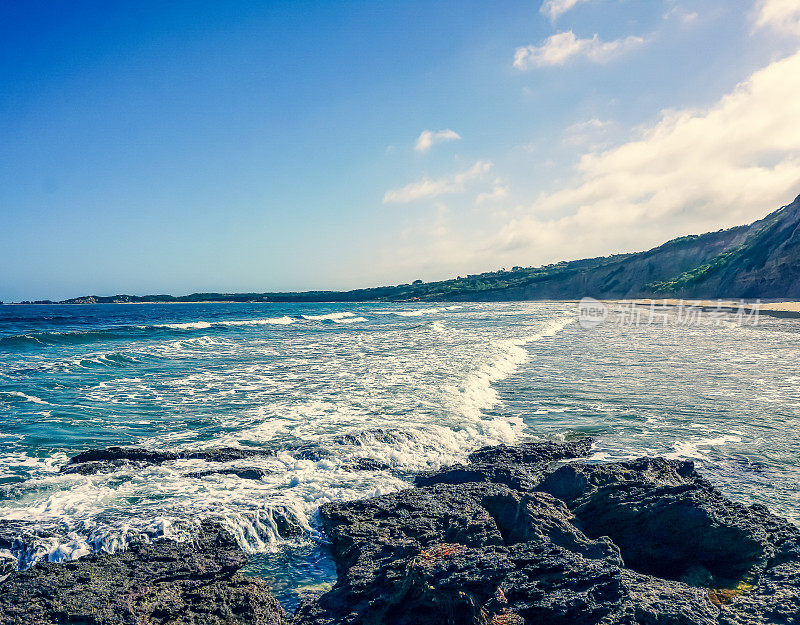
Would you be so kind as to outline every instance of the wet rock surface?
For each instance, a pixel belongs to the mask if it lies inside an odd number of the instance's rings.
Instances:
[[[204,460],[208,462],[228,462],[262,456],[270,456],[275,454],[273,450],[247,449],[230,447],[213,449],[169,451],[130,447],[113,446],[101,449],[93,449],[82,452],[73,457],[60,469],[61,473],[88,475],[113,471],[127,465],[157,465],[165,462],[183,459],[193,459]]]
[[[263,580],[243,577],[237,572],[247,559],[230,536],[215,525],[205,522],[194,545],[163,540],[134,545],[125,553],[93,555],[67,564],[41,564],[19,573],[0,563],[0,616],[0,623],[170,624],[291,623],[295,625],[372,624],[421,625],[446,624],[515,625],[786,625],[800,623],[800,529],[759,507],[730,502],[686,462],[652,458],[597,464],[579,459],[590,454],[592,441],[584,439],[561,444],[549,442],[483,448],[473,452],[465,463],[418,475],[413,489],[370,499],[324,505],[320,514],[337,568],[337,582],[329,592],[304,599],[293,618],[285,617]],[[91,463],[158,463],[202,452],[206,460],[224,462],[262,454],[238,449],[160,452],[131,448],[111,448],[79,454],[67,467],[91,467]],[[0,548],[13,550],[27,526],[24,522],[0,522]],[[402,436],[393,430],[378,430],[334,440],[334,444],[359,446],[374,439]],[[219,466],[197,474],[234,473],[245,479],[261,479],[263,468]],[[286,514],[275,517],[280,535],[290,537],[304,530]],[[296,457],[328,457],[328,450],[316,444],[293,448]],[[368,458],[350,461],[363,470],[382,470],[383,464]]]
[[[552,443],[486,448],[473,453],[466,464],[419,476],[413,489],[368,500],[324,505],[321,514],[337,566],[338,581],[330,592],[301,604],[293,620],[297,625],[380,624],[591,625],[727,625],[800,623],[800,529],[756,506],[748,507],[729,501],[694,471],[692,463],[650,458],[601,465],[572,460],[590,451],[591,441],[583,440],[560,445]],[[572,461],[555,467],[556,460]]]
[[[207,462],[222,463],[275,456],[276,449],[255,449],[230,447],[192,450],[163,450],[134,447],[111,446],[106,448],[86,450],[74,456],[60,468],[60,472],[66,474],[93,475],[99,473],[107,473],[126,468],[160,464],[177,460],[202,460]],[[361,447],[367,442],[394,442],[412,440],[412,434],[396,430],[373,429],[358,433],[338,436],[322,442],[297,442],[285,445],[281,450],[289,453],[298,459],[316,462],[324,460],[337,460],[342,454],[342,446]],[[380,460],[367,457],[358,457],[342,465],[345,469],[353,471],[391,470],[391,465]],[[207,475],[227,473],[236,475],[241,470],[210,469],[191,473],[189,477],[203,477]],[[267,468],[247,467],[262,472],[261,477],[250,471],[244,479],[259,479],[270,472]]]
[[[263,579],[242,577],[236,572],[246,563],[246,558],[230,535],[214,524],[204,522],[194,543],[179,543],[165,539],[148,544],[135,544],[127,551],[116,554],[94,554],[73,562],[57,564],[39,564],[23,572],[12,572],[0,585],[0,623],[7,625],[39,624],[124,625],[188,624],[227,625],[241,624],[276,625],[285,622],[283,612]]]

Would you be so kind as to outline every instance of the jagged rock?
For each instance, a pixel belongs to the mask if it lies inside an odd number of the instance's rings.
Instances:
[[[186,459],[204,460],[208,462],[226,462],[263,456],[274,456],[276,452],[272,449],[246,449],[230,447],[195,450],[157,450],[134,447],[112,446],[100,449],[89,449],[74,456],[60,468],[60,473],[87,475],[111,472],[124,467],[142,467],[148,465],[158,465],[165,462]],[[328,440],[325,444],[317,442],[299,442],[286,445],[283,449],[289,452],[297,458],[316,462],[338,456],[336,446],[347,445],[363,446],[366,441],[372,440],[389,443],[413,439],[413,434],[400,430],[372,429],[356,433],[338,436]],[[388,464],[372,459],[358,458],[344,465],[348,470],[385,470],[391,468]],[[240,474],[240,469],[235,470],[210,470],[191,473],[190,477],[200,477],[214,473],[225,473]],[[261,479],[251,472],[246,479]],[[257,469],[263,471],[266,475],[267,469]]]
[[[692,463],[643,458],[636,461],[603,465],[568,465],[560,468],[544,480],[541,489],[563,497],[589,534],[609,536],[619,547],[628,566],[641,572],[668,579],[685,579],[694,574],[707,578],[706,585],[736,581],[764,566],[772,551],[770,539],[758,512],[724,499],[720,493],[694,472]],[[566,481],[574,483],[574,492],[563,492]]]
[[[562,443],[551,441],[547,441],[524,443],[517,446],[509,446],[503,445],[483,447],[469,454],[469,463],[474,464],[520,464],[527,465],[556,460],[579,458],[588,455],[594,442],[591,438],[582,438],[576,440]]]
[[[539,488],[565,500],[589,535],[608,535],[619,547],[627,567],[658,578],[679,580],[691,585],[709,587],[708,599],[720,608],[719,623],[800,623],[800,529],[772,515],[765,507],[757,505],[748,507],[728,500],[696,472],[692,462],[669,461],[659,458],[642,458],[631,462],[592,465],[576,464],[561,467],[545,478]]]
[[[567,625],[743,625],[751,623],[800,623],[800,529],[756,506],[748,507],[728,501],[696,473],[691,463],[645,458],[630,462],[600,464],[572,463],[553,469],[552,460],[573,459],[590,451],[590,440],[560,445],[550,443],[482,449],[472,454],[467,464],[419,477],[417,488],[368,500],[324,505],[320,515],[332,545],[339,580],[330,592],[300,605],[295,618],[296,625],[371,624],[421,625],[445,623]]]
[[[226,462],[262,456],[275,456],[274,450],[264,449],[246,449],[231,447],[224,447],[224,448],[193,450],[187,450],[179,452],[181,459],[195,459],[204,460],[208,462]]]
[[[116,554],[94,554],[77,561],[58,564],[42,563],[22,572],[14,572],[0,584],[0,621],[5,625],[25,625],[44,623],[64,623],[90,625],[197,625],[230,625],[239,624],[276,625],[285,622],[283,612],[263,580],[243,577],[236,572],[246,563],[246,557],[229,534],[216,525],[207,522],[202,525],[195,543],[179,543],[166,539],[147,544],[135,544],[127,551]]]
[[[101,473],[111,472],[126,466],[142,466],[147,463],[142,462],[130,461],[122,459],[114,459],[116,460],[93,461],[82,462],[74,464],[68,463],[60,468],[60,472],[64,474],[77,474],[86,476]]]
[[[96,462],[135,461],[153,464],[159,464],[166,461],[176,460],[180,457],[180,453],[172,451],[150,450],[142,448],[111,446],[103,449],[91,449],[80,453],[70,459],[67,465],[73,465]]]
[[[481,448],[470,454],[468,464],[458,464],[418,475],[415,480],[416,486],[427,486],[440,483],[453,484],[460,484],[472,482],[487,482],[503,484],[516,489],[531,490],[539,483],[550,463],[555,460],[577,458],[588,454],[593,443],[590,437],[564,443],[547,441],[528,443],[513,447],[504,445]]]

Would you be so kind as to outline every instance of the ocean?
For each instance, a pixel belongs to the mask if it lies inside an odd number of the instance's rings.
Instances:
[[[20,568],[39,560],[64,561],[99,550],[117,551],[133,540],[151,540],[163,535],[187,540],[202,519],[218,519],[252,557],[247,572],[269,578],[278,597],[290,607],[305,590],[325,588],[336,577],[315,515],[322,503],[380,495],[410,486],[414,473],[465,460],[468,452],[485,445],[589,435],[597,439],[590,460],[598,462],[652,455],[695,461],[700,471],[732,500],[766,504],[773,512],[798,522],[800,463],[800,319],[684,317],[674,310],[661,316],[612,315],[597,324],[580,323],[576,303],[515,303],[461,303],[73,305],[0,306],[0,528],[14,528],[20,539],[13,548],[0,548],[0,557]],[[113,471],[91,475],[62,474],[59,468],[80,451],[113,445],[172,450],[237,447],[267,450],[273,455],[232,461],[221,468],[258,467],[269,471],[258,480],[217,472],[221,464],[195,459],[174,460],[157,465],[122,465]]]

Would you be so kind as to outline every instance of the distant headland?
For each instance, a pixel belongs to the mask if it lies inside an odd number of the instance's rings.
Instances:
[[[647,251],[555,263],[538,267],[517,267],[433,282],[416,281],[406,284],[341,291],[238,293],[196,293],[181,296],[165,295],[88,295],[55,302],[47,300],[19,302],[29,304],[169,303],[212,303],[403,301],[514,301],[560,299],[576,299],[587,296],[603,299],[680,297],[685,298],[800,299],[800,195],[793,202],[750,224],[698,235],[679,237]]]

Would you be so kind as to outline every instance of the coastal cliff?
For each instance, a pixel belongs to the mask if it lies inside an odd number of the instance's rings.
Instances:
[[[12,572],[0,585],[0,621],[4,623],[165,624],[193,623],[331,625],[335,624],[628,625],[739,625],[755,623],[787,624],[800,622],[800,528],[770,514],[764,506],[745,506],[728,500],[696,472],[691,462],[649,458],[600,464],[576,460],[590,452],[591,440],[583,439],[562,444],[546,442],[483,448],[471,454],[467,463],[419,475],[413,488],[377,498],[324,505],[320,513],[336,564],[338,580],[330,592],[303,601],[292,618],[284,614],[261,579],[243,577],[237,572],[246,560],[229,535],[213,524],[204,524],[194,545],[162,540],[113,555],[99,554],[66,564],[39,564],[23,572]],[[86,453],[68,466],[108,461],[108,450]],[[135,462],[159,461],[135,449]],[[113,450],[111,460],[130,461],[124,453]]]

